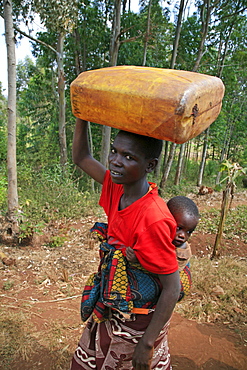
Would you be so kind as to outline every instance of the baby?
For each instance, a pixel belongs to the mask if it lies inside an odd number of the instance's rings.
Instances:
[[[179,267],[180,276],[181,290],[180,294],[179,301],[187,294],[189,293],[191,285],[191,278],[189,261],[192,255],[190,246],[187,242],[192,233],[195,229],[199,221],[199,213],[198,209],[196,205],[192,200],[187,197],[183,196],[177,196],[170,199],[167,203],[167,205],[175,220],[177,224],[177,228],[175,237],[172,243],[173,243],[176,248],[176,254]],[[138,261],[135,255],[134,249],[129,246],[126,250],[126,256],[127,260],[131,263],[137,263]]]

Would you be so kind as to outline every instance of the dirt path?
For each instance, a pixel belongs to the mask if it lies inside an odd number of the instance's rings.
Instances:
[[[15,248],[7,243],[7,237],[0,247],[12,264],[7,265],[0,262],[0,293],[1,301],[0,306],[6,316],[8,322],[13,322],[13,327],[17,328],[15,334],[16,342],[20,334],[20,345],[14,350],[18,351],[15,362],[3,362],[0,357],[0,370],[37,370],[68,369],[70,360],[83,328],[79,315],[80,297],[83,286],[89,273],[97,269],[97,250],[98,242],[94,243],[89,236],[88,229],[100,218],[88,217],[76,222],[65,222],[53,223],[44,235],[36,238],[31,245]],[[185,319],[175,312],[172,318],[169,339],[172,358],[173,370],[247,370],[247,344],[242,339],[236,327],[230,329],[223,325],[213,324],[200,324],[195,321]],[[213,235],[203,235],[195,233],[192,237],[191,242],[194,253],[204,254],[208,253],[208,246]],[[65,246],[52,248],[46,245],[49,239],[49,234],[54,234],[54,230],[60,230],[59,236],[64,235],[67,239]],[[206,206],[221,201],[211,198],[198,199],[199,209]],[[246,245],[240,243],[237,251],[238,255],[246,256]],[[247,199],[245,193],[244,198],[239,199],[239,204],[243,204]],[[25,329],[23,336],[19,333]]]
[[[242,346],[239,344],[240,336],[223,326],[214,324],[199,324],[194,321],[188,320],[175,313],[172,318],[169,339],[173,370],[197,370],[201,369],[208,370],[247,370],[247,347]]]

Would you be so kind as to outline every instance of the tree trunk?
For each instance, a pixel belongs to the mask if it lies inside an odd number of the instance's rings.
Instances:
[[[207,150],[208,144],[209,128],[208,127],[205,131],[205,135],[204,142],[203,146],[202,157],[200,165],[198,177],[197,186],[201,186],[202,185],[202,181],[205,167],[206,159]]]
[[[176,31],[175,38],[173,46],[172,58],[170,66],[171,69],[173,69],[175,65],[177,55],[177,51],[180,37],[181,28],[182,20],[184,9],[184,0],[181,0],[180,2],[180,6],[179,10],[178,19],[176,27]]]
[[[180,6],[179,10],[178,19],[176,27],[176,33],[174,42],[173,47],[171,65],[170,63],[170,68],[173,69],[175,65],[180,35],[181,29],[182,18],[184,10],[184,0],[180,0]],[[176,143],[172,143],[170,147],[170,153],[167,162],[164,161],[164,169],[162,179],[160,185],[161,189],[163,189],[168,178],[169,174],[172,164],[176,147]]]
[[[189,141],[186,143],[185,154],[185,160],[183,162],[183,172],[186,172],[188,163],[191,157],[191,143],[193,142]]]
[[[147,27],[145,38],[144,45],[143,63],[142,65],[145,66],[146,64],[147,49],[148,45],[148,41],[150,33],[150,26],[151,12],[152,0],[149,0],[148,10]]]
[[[17,211],[19,206],[18,203],[17,178],[16,149],[16,64],[15,47],[14,32],[12,14],[12,3],[10,0],[6,0],[4,3],[4,12],[5,34],[6,45],[7,49],[8,69],[8,137],[7,158],[8,180],[8,218],[12,225],[12,231],[14,235],[18,232],[18,224]]]
[[[163,190],[164,188],[169,175],[173,160],[175,152],[176,146],[178,144],[174,143],[172,143],[171,142],[169,155],[167,163],[165,167],[165,170],[162,177],[160,184],[160,188]]]
[[[121,17],[121,0],[115,0],[114,9],[114,16],[112,28],[112,35],[110,49],[110,66],[116,66],[117,64],[118,50],[119,50],[120,42],[119,37],[120,33]],[[108,158],[109,153],[110,149],[111,127],[107,126],[103,126],[102,129],[102,135],[101,158],[101,163],[105,166],[107,166]]]
[[[196,72],[198,70],[201,59],[203,55],[203,51],[205,42],[207,36],[209,23],[210,19],[211,11],[211,7],[210,5],[211,1],[209,0],[204,0],[204,2],[201,9],[201,17],[202,25],[200,46],[199,46],[197,58],[194,66],[192,70],[194,72]],[[205,14],[205,8],[206,10],[206,17]]]
[[[182,170],[183,166],[184,152],[185,148],[185,144],[181,144],[179,154],[177,167],[176,172],[174,184],[177,185],[179,185],[181,178]]]
[[[73,35],[75,43],[75,47],[74,52],[75,60],[76,74],[79,75],[82,70],[83,70],[81,61],[83,58],[81,57],[80,46],[81,43],[80,36],[77,28],[73,31]]]
[[[64,38],[64,34],[60,32],[58,39],[58,43],[57,47],[58,55],[57,59],[58,67],[58,83],[59,105],[59,133],[60,155],[60,163],[64,171],[67,163],[67,150],[66,137],[65,114],[65,83],[63,63],[63,54]]]
[[[121,0],[115,0],[114,9],[114,17],[112,27],[112,35],[110,47],[110,66],[116,66],[117,64],[117,60],[120,43],[120,39],[119,38],[120,34],[121,18]]]
[[[225,222],[229,207],[230,201],[230,196],[234,196],[233,195],[234,186],[232,182],[229,182],[226,187],[226,188],[223,192],[223,196],[221,208],[221,215],[217,233],[213,250],[211,257],[211,260],[218,256],[219,256],[219,252],[220,246],[221,241],[224,228]]]

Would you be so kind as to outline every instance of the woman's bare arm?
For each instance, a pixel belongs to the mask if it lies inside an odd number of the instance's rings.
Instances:
[[[135,349],[133,356],[132,363],[135,370],[150,370],[153,353],[154,344],[160,332],[166,323],[170,318],[172,314],[174,308],[179,296],[180,290],[180,283],[179,272],[177,271],[173,273],[166,275],[159,275],[159,278],[162,284],[162,291],[160,296],[154,313],[151,321],[145,332],[142,337],[139,341]]]
[[[96,181],[102,184],[105,176],[106,168],[98,161],[92,157],[90,152],[88,140],[88,122],[80,119],[76,117],[76,122],[74,134],[73,141],[72,155],[74,163],[90,176]]]

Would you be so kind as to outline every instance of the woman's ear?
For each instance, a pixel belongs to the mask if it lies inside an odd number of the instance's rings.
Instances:
[[[147,173],[151,173],[155,168],[157,166],[158,160],[159,159],[156,158],[149,160],[148,163],[146,170]]]

